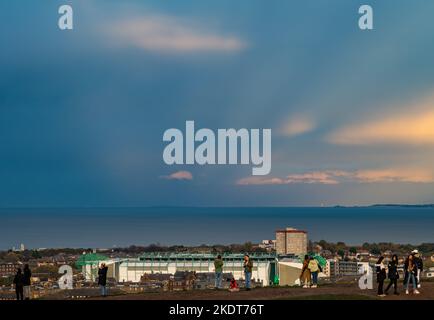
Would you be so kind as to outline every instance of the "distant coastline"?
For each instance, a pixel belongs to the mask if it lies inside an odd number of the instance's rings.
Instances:
[[[374,204],[376,205],[372,205],[372,207],[397,207],[414,208],[434,208],[434,204]]]
[[[374,205],[359,206],[355,205],[350,206],[338,205],[332,207],[334,208],[374,208],[389,207],[393,207],[412,208],[434,208],[434,204],[372,204]]]
[[[158,205],[152,206],[85,206],[87,205],[79,206],[0,206],[0,210],[17,209],[186,209],[193,208],[202,209],[211,208],[216,209],[245,208],[316,208],[365,208],[388,207],[418,208],[434,208],[434,204],[395,204],[391,203],[389,204],[385,203],[385,204],[357,205],[330,205],[326,206],[316,205],[305,205],[293,206],[289,205],[285,206],[215,206],[211,205],[197,206]]]

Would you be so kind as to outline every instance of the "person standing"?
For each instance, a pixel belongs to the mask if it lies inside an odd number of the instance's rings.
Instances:
[[[398,259],[397,254],[393,255],[391,261],[389,261],[388,266],[388,277],[390,281],[385,291],[386,294],[388,294],[388,290],[390,289],[393,284],[394,288],[394,293],[395,295],[399,295],[397,288],[397,282],[399,278],[398,267]]]
[[[31,295],[31,276],[32,274],[28,264],[25,264],[23,271],[23,290],[24,298],[25,300],[29,300]]]
[[[222,286],[222,278],[223,266],[224,264],[221,255],[218,255],[214,262],[215,272],[215,289],[220,289]]]
[[[384,285],[384,282],[386,278],[386,268],[383,262],[384,258],[385,257],[381,256],[380,257],[377,262],[376,266],[376,270],[378,287],[378,293],[377,291],[378,296],[383,297],[385,296],[383,289]]]
[[[407,259],[405,265],[406,276],[405,279],[405,286],[407,296],[409,293],[409,285],[411,280],[413,287],[413,294],[417,294],[421,293],[417,290],[416,280],[415,276],[417,272],[417,266],[415,262],[414,261],[414,257],[411,253]]]
[[[251,280],[253,267],[253,263],[250,258],[249,255],[246,254],[244,257],[244,265],[243,263],[245,278],[245,286],[247,291],[250,291],[251,289]]]
[[[99,285],[101,290],[101,294],[103,297],[107,296],[107,287],[106,289],[107,275],[108,267],[104,264],[106,263],[102,263],[101,266],[98,271],[98,285]]]
[[[312,257],[309,259],[308,268],[311,274],[312,279],[312,283],[311,288],[317,288],[318,283],[318,279],[319,267],[317,260]]]
[[[412,253],[414,257],[414,263],[416,264],[417,268],[417,272],[415,277],[416,279],[417,288],[421,288],[421,275],[423,271],[423,261],[417,249],[414,249]]]
[[[15,276],[13,282],[15,286],[16,296],[17,300],[23,300],[23,276],[21,268],[18,268]]]
[[[308,267],[310,261],[310,257],[307,255],[305,255],[304,259],[300,276],[300,279],[303,284],[303,288],[308,288],[310,287],[311,279],[311,275],[310,271]]]

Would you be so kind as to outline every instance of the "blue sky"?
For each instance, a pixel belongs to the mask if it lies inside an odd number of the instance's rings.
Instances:
[[[0,206],[151,206],[158,205],[227,206],[266,205],[357,205],[377,203],[432,203],[434,198],[434,41],[434,3],[426,1],[352,1],[348,0],[312,1],[45,1],[7,1],[0,2]],[[272,171],[267,177],[251,177],[251,166],[166,166],[163,161],[163,132],[169,128],[183,128],[186,120],[194,120],[199,128],[272,128]],[[66,2],[74,8],[74,31],[60,31],[57,27],[57,8]],[[361,31],[358,27],[358,7],[366,2],[374,8],[374,31]]]

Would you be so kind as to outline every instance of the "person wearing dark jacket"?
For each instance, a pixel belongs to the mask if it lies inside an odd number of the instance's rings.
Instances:
[[[399,278],[398,267],[398,258],[396,254],[392,256],[392,260],[388,262],[388,277],[390,281],[385,291],[386,294],[388,294],[388,290],[390,289],[393,284],[394,288],[394,293],[395,295],[399,295],[397,288],[397,282]]]
[[[108,267],[104,264],[106,263],[102,263],[101,266],[98,271],[98,285],[100,286],[101,290],[101,294],[103,297],[107,296],[107,289],[106,285],[107,279],[107,275]]]
[[[311,273],[308,267],[310,261],[310,257],[309,255],[305,255],[304,259],[300,276],[300,283],[303,284],[303,288],[309,288],[311,283]]]
[[[378,296],[382,296],[381,297],[385,296],[383,291],[384,281],[386,278],[386,268],[383,262],[384,258],[382,255],[377,262],[376,266],[376,270],[378,287]]]
[[[24,281],[22,272],[21,268],[18,268],[15,276],[13,282],[15,286],[16,296],[17,300],[23,300],[23,281]]]
[[[415,250],[413,250],[412,254],[414,257],[414,263],[416,264],[417,268],[417,273],[415,276],[417,288],[421,288],[421,280],[420,282],[421,275],[423,271],[423,261],[417,249]]]
[[[27,263],[24,267],[23,274],[23,289],[24,299],[29,301],[31,293],[30,289],[31,287],[31,271],[28,264]]]

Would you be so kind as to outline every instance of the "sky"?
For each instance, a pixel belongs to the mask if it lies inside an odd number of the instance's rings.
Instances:
[[[434,3],[425,0],[407,1],[300,0],[292,1],[238,0],[128,1],[19,1],[5,0],[0,2],[0,207],[141,206],[295,206],[367,205],[378,203],[434,203],[434,68]],[[188,165],[167,166],[163,160],[163,132],[170,128],[184,129],[186,120],[194,120],[197,128],[272,128],[272,169],[268,176],[251,176],[251,165],[212,166]],[[57,27],[59,5],[67,3],[74,9],[74,29],[62,31]],[[366,2],[374,8],[374,30],[360,31],[358,7]]]

